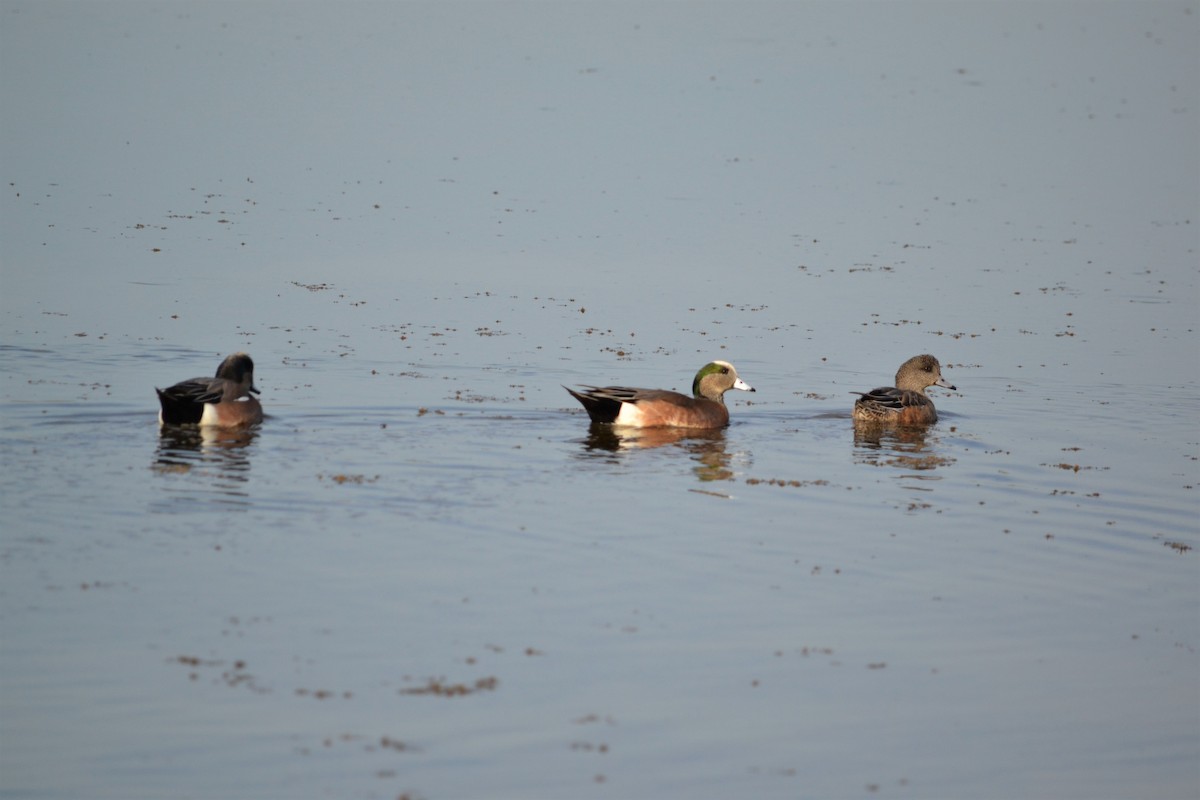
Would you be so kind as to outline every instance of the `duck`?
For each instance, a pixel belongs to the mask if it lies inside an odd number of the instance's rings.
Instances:
[[[616,386],[600,387],[585,385],[579,391],[563,386],[584,407],[593,423],[609,424],[641,428],[666,427],[705,429],[723,428],[729,424],[729,413],[724,401],[724,393],[731,389],[752,392],[757,391],[741,378],[732,364],[726,361],[716,360],[708,363],[697,372],[693,381],[691,396],[668,390]]]
[[[159,426],[193,425],[205,427],[242,428],[261,423],[264,417],[261,403],[252,395],[260,393],[253,383],[254,363],[250,356],[242,351],[228,356],[221,362],[213,378],[198,377],[179,382],[165,389],[155,388],[160,402]]]
[[[953,390],[957,389],[941,375],[941,366],[937,358],[929,354],[922,354],[911,358],[904,362],[897,371],[894,386],[877,388],[867,392],[854,392],[860,396],[855,402],[851,418],[857,423],[908,425],[927,425],[937,421],[937,413],[933,402],[925,393],[926,388],[934,385]]]

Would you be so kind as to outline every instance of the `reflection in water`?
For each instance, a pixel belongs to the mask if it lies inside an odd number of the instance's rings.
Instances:
[[[242,506],[248,496],[245,485],[249,478],[250,460],[250,445],[258,435],[255,430],[225,430],[206,428],[162,428],[152,469],[161,475],[189,475],[202,477],[201,482],[190,482],[182,489],[192,503],[209,495],[225,509],[231,503]],[[174,495],[175,499],[183,499],[182,495]],[[180,490],[179,486],[170,486],[174,490]]]
[[[729,464],[731,458],[725,448],[725,429],[657,428],[637,428],[616,426],[594,422],[590,425],[588,437],[584,441],[585,451],[604,451],[615,453],[632,450],[656,448],[671,445],[679,445],[699,464],[693,469],[698,479],[703,482],[733,479],[734,474]]]
[[[887,426],[875,424],[854,423],[854,458],[857,463],[895,467],[908,470],[931,470],[954,463],[956,459],[934,452],[938,440],[935,436],[929,442],[930,430],[929,426]]]

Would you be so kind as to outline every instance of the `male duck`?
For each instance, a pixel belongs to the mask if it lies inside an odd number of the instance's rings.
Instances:
[[[263,422],[262,404],[250,393],[259,393],[253,382],[254,363],[248,354],[239,352],[225,358],[218,368],[214,378],[195,378],[178,383],[166,389],[156,389],[161,405],[159,417],[160,425],[193,425],[229,428],[245,427]]]
[[[708,429],[725,427],[729,422],[729,414],[722,395],[730,389],[754,392],[753,388],[740,378],[732,364],[724,361],[713,361],[699,370],[694,378],[691,397],[673,391],[616,386],[604,387],[585,386],[578,392],[567,387],[567,391],[581,403],[593,422],[640,427],[678,427]]]
[[[957,388],[942,377],[940,364],[934,356],[925,353],[909,359],[900,366],[895,379],[895,386],[878,388],[866,393],[855,392],[861,396],[855,402],[852,417],[855,422],[864,423],[910,425],[930,424],[936,422],[937,415],[933,402],[925,393],[926,387],[936,385],[952,390]]]

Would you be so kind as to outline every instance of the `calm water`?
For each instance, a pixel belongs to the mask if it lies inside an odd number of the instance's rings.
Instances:
[[[1195,3],[1027,4],[64,4],[3,1],[0,25],[3,190],[0,379],[0,798],[1193,797],[1200,780],[1200,360],[1197,213],[1200,209],[1200,10]],[[731,393],[732,426],[701,436],[594,431],[561,384],[612,382],[679,389],[712,357],[731,359],[757,393]],[[248,435],[160,436],[153,388],[212,371],[227,352],[252,353],[269,420]],[[943,419],[924,432],[855,438],[850,392],[888,383],[901,360],[932,351],[959,391],[931,390]]]

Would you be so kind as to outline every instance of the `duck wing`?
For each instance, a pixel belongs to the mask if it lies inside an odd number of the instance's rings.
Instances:
[[[919,406],[932,405],[928,397],[920,393],[906,390],[902,390],[895,387],[880,387],[867,392],[854,392],[860,396],[859,403],[867,403],[899,411],[908,408]]]

